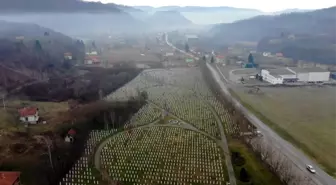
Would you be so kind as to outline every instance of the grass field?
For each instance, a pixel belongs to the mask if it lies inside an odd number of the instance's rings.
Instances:
[[[160,60],[160,58],[153,53],[154,52],[149,51],[142,47],[137,47],[135,48],[127,48],[113,49],[104,53],[103,53],[102,57],[112,63],[115,62],[127,61],[146,62],[159,62]]]
[[[264,121],[268,124],[284,138],[288,140],[305,152],[323,166],[325,171],[334,176],[336,175],[336,135],[336,97],[336,87],[324,87],[322,88],[316,87],[281,88],[261,88],[262,94],[247,94],[244,88],[236,88],[235,92],[246,106]]]
[[[57,102],[37,102],[31,101],[15,100],[11,100],[5,103],[7,107],[6,110],[2,108],[0,108],[0,129],[2,130],[6,130],[7,132],[14,131],[19,131],[23,129],[24,129],[24,125],[20,123],[19,119],[19,115],[17,109],[20,108],[24,107],[31,106],[39,108],[39,116],[48,121],[52,123],[56,120],[53,118],[59,117],[59,112],[68,110],[68,104],[65,102],[55,103]],[[38,128],[36,127],[33,128],[37,128],[37,132],[39,130],[43,131],[44,130],[48,130],[52,128],[50,125],[41,125]]]
[[[281,183],[278,178],[277,178],[270,172],[268,170],[265,166],[262,165],[261,160],[260,162],[253,153],[253,152],[249,151],[247,147],[239,141],[235,141],[231,140],[229,146],[231,152],[239,152],[241,155],[245,160],[246,161],[244,165],[240,167],[234,165],[234,169],[236,174],[236,176],[238,180],[240,170],[243,166],[247,171],[248,173],[251,177],[251,182],[255,185],[280,185]],[[242,185],[246,184],[246,183],[239,181],[237,181],[237,185]]]

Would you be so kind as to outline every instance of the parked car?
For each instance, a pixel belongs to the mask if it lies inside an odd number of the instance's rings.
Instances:
[[[316,171],[313,167],[312,165],[307,165],[306,167],[308,171],[315,174],[316,172]]]

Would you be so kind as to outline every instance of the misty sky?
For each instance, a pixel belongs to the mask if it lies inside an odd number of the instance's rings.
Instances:
[[[109,3],[107,2],[113,3],[134,6],[143,6],[143,5],[156,7],[163,6],[172,6],[170,5],[179,6],[227,6],[243,8],[247,8],[258,9],[267,12],[277,11],[287,9],[297,8],[302,9],[317,9],[329,7],[336,5],[335,0],[320,0],[316,1],[294,0],[278,0],[274,1],[256,0],[205,0],[207,1],[201,0],[84,0],[87,1],[100,1],[104,3]]]

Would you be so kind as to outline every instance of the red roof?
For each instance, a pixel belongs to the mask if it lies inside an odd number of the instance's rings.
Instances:
[[[65,55],[63,56],[72,56],[72,53],[67,52],[63,54]]]
[[[34,115],[37,113],[38,109],[39,108],[33,107],[24,107],[26,108],[22,108],[18,110],[19,113],[21,117],[24,117]]]
[[[90,56],[86,56],[86,60],[92,60],[94,64],[95,63],[99,63],[100,61],[100,57],[98,56],[94,56],[88,55]]]
[[[226,58],[224,57],[226,56],[218,55],[215,57],[222,59]]]
[[[20,172],[0,172],[0,184],[3,185],[12,185],[18,180],[20,176]]]
[[[76,135],[76,131],[74,129],[70,129],[68,132],[69,135]]]

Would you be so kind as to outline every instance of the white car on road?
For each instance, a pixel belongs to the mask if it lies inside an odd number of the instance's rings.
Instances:
[[[306,167],[308,171],[312,173],[316,173],[316,170],[314,169],[312,165],[307,165]]]

